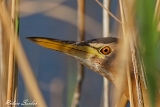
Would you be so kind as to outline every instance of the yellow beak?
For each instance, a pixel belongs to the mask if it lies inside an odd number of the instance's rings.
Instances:
[[[91,57],[96,56],[100,58],[104,58],[104,56],[99,53],[96,48],[94,48],[88,45],[87,43],[83,42],[80,43],[72,41],[61,40],[48,38],[38,37],[29,37],[27,38],[34,42],[46,48],[52,49],[58,51],[59,51],[74,57],[78,57],[83,59],[87,59]]]

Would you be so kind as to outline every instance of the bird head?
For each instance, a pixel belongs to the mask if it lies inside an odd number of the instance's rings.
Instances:
[[[117,62],[115,61],[117,53],[117,50],[118,52],[120,46],[118,43],[118,39],[113,37],[108,37],[104,38],[94,39],[86,41],[77,42],[73,41],[61,40],[51,38],[37,37],[28,37],[28,39],[39,45],[44,47],[47,48],[61,52],[62,52],[76,59],[81,63],[104,77],[105,77],[113,82],[115,79],[115,75],[116,71],[115,69],[117,65]]]

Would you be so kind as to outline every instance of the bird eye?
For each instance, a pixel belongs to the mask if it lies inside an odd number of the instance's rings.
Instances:
[[[108,46],[104,46],[106,47],[101,48],[100,52],[105,55],[107,55],[111,52],[111,48]]]

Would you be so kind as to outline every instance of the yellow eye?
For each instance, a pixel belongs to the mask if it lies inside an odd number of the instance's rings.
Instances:
[[[111,52],[111,48],[108,46],[104,46],[106,47],[101,48],[100,52],[105,55],[107,55]]]

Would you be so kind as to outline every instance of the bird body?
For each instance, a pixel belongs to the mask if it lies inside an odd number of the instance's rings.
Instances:
[[[117,88],[118,90],[120,87],[119,82],[122,77],[119,74],[119,65],[124,62],[122,61],[117,61],[117,53],[119,53],[119,51],[123,51],[123,47],[122,46],[118,41],[118,39],[113,37],[109,37],[97,39],[93,39],[91,40],[78,42],[72,41],[61,40],[48,38],[38,37],[29,37],[30,40],[46,48],[47,48],[62,52],[76,59],[81,63],[94,71],[99,74],[111,81]],[[139,107],[138,100],[136,85],[134,75],[132,63],[130,63],[130,72],[132,84],[133,95],[133,99],[135,106],[135,107]],[[143,81],[142,84],[142,88],[144,103],[144,107],[151,107],[149,96],[147,91],[144,87]],[[129,101],[129,92],[128,88],[127,77],[124,77],[124,81],[123,86],[125,87],[123,91],[123,93],[128,99]],[[160,95],[158,95],[157,98],[157,106],[155,107],[160,107]]]

